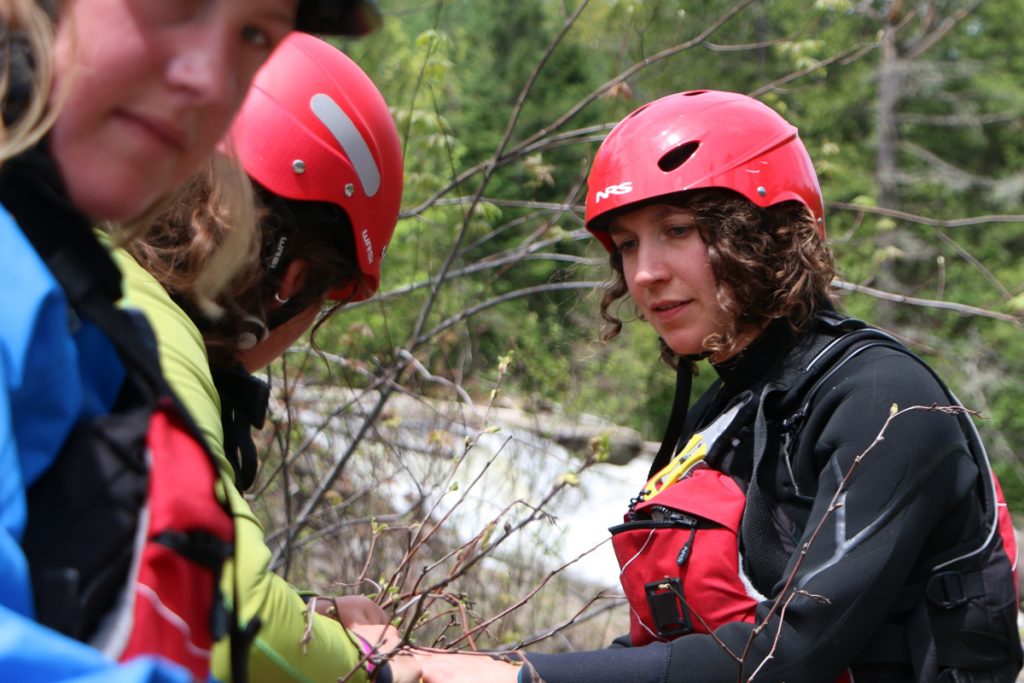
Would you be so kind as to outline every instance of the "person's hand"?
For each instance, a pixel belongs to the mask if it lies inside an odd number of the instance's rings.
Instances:
[[[391,672],[393,683],[420,683],[422,671],[420,662],[407,651],[395,651],[402,640],[398,632],[393,626],[369,625],[364,624],[347,627],[350,632],[373,649],[375,662],[379,656],[392,655],[386,660]]]
[[[499,660],[482,653],[429,653],[416,650],[413,655],[422,667],[422,680],[426,683],[477,683],[484,681],[491,683],[517,683],[520,665]]]
[[[389,618],[385,610],[365,596],[352,595],[354,596],[324,597],[315,597],[315,608],[318,613],[337,620],[350,631],[353,626],[360,624],[384,625],[389,623]]]
[[[423,683],[421,663],[411,654],[405,652],[400,652],[388,660],[388,665],[390,669],[393,683]]]
[[[347,628],[351,633],[360,638],[378,655],[388,655],[400,644],[401,638],[396,628],[389,625],[356,624]]]

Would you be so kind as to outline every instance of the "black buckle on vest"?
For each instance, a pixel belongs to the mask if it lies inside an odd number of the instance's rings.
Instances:
[[[952,571],[937,574],[930,578],[927,585],[926,592],[929,602],[945,609],[951,609],[959,606],[972,599],[983,595],[985,591],[980,572],[973,572],[965,573]]]
[[[666,638],[672,638],[691,633],[693,628],[688,609],[683,594],[682,587],[678,578],[668,578],[646,584],[644,588],[647,600],[658,636]]]

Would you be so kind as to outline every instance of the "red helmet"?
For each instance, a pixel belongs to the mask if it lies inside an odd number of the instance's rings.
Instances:
[[[380,13],[373,0],[300,0],[297,11],[296,30],[319,34],[333,34],[353,36],[361,36],[376,30],[381,22]]]
[[[379,287],[380,263],[395,229],[401,200],[403,177],[401,145],[395,124],[384,98],[367,75],[349,58],[333,46],[310,35],[296,32],[289,35],[258,73],[227,137],[227,149],[239,159],[246,172],[265,189],[290,200],[331,202],[341,207],[350,219],[361,278],[358,283],[342,282],[327,294],[332,299],[359,300],[370,297]]]
[[[614,246],[600,219],[611,211],[659,196],[703,188],[726,188],[737,192],[762,208],[794,199],[808,208],[818,223],[820,235],[824,236],[823,202],[817,177],[809,156],[794,127],[772,109],[751,97],[730,92],[699,90],[670,95],[644,105],[623,119],[609,134],[596,153],[589,176],[585,224],[610,252]]]

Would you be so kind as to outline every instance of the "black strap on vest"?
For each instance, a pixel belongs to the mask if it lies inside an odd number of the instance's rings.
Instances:
[[[258,467],[257,451],[252,436],[252,428],[261,429],[264,424],[269,398],[269,384],[250,374],[239,364],[227,370],[213,370],[212,376],[221,401],[221,418],[224,436],[224,446],[225,454],[234,469],[236,488],[243,492],[249,489],[255,481]]]
[[[752,461],[752,474],[746,491],[747,499],[741,524],[741,537],[745,558],[745,567],[755,586],[766,594],[770,594],[776,582],[783,578],[790,555],[785,549],[774,521],[774,468],[766,466],[764,462],[769,443],[769,410],[772,415],[786,414],[794,408],[793,404],[804,397],[810,385],[832,366],[844,330],[854,326],[850,319],[842,319],[830,312],[818,313],[817,320],[825,329],[803,335],[794,350],[783,359],[760,390],[754,428],[754,445]],[[795,413],[803,411],[801,406]]]
[[[676,384],[671,412],[659,450],[653,461],[648,477],[652,477],[667,465],[677,450],[687,418],[692,387],[693,367],[692,363],[685,359],[679,359],[676,375]]]
[[[744,567],[755,585],[766,591],[784,573],[790,556],[784,549],[772,515],[771,481],[762,482],[762,478],[773,475],[764,473],[770,469],[761,466],[768,439],[767,420],[765,416],[766,397],[776,388],[771,385],[766,385],[759,396],[754,429],[754,455],[752,467],[752,476],[746,491],[746,503],[741,521],[740,538],[744,553]],[[747,542],[748,539],[757,539],[756,543]]]

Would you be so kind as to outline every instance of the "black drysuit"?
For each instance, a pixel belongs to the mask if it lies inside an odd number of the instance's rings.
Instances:
[[[565,654],[527,654],[527,658],[546,683],[668,683],[745,681],[757,667],[756,682],[832,682],[850,667],[857,683],[917,680],[904,639],[921,591],[910,589],[936,554],[981,534],[982,516],[977,492],[979,471],[957,416],[935,411],[912,411],[894,420],[876,441],[893,407],[947,405],[951,402],[929,370],[904,352],[876,346],[850,357],[813,394],[795,441],[786,452],[778,438],[769,438],[757,481],[767,484],[775,530],[789,554],[789,565],[778,575],[760,578],[754,585],[769,598],[777,596],[795,567],[796,595],[786,602],[783,618],[776,613],[756,637],[752,623],[726,623],[712,635],[691,634],[666,643]],[[769,377],[810,343],[812,336],[832,333],[821,327],[794,340],[787,328],[776,323],[738,357],[716,368],[721,379],[691,409],[682,441],[710,422],[746,391],[758,396]],[[749,427],[710,452],[709,462],[745,485],[752,473],[754,430]],[[939,680],[1013,681],[1019,668],[1020,647],[1014,624],[992,623],[985,627],[1006,651],[1005,663],[983,675]],[[989,597],[1006,604],[1016,601],[1009,571]],[[851,469],[849,483],[830,513],[830,502]],[[773,602],[769,599],[758,606],[758,621],[764,620]],[[798,568],[799,551],[821,525]],[[738,659],[747,647],[745,674],[741,680]],[[744,557],[750,572],[751,552]],[[741,547],[752,545],[741,537]]]

